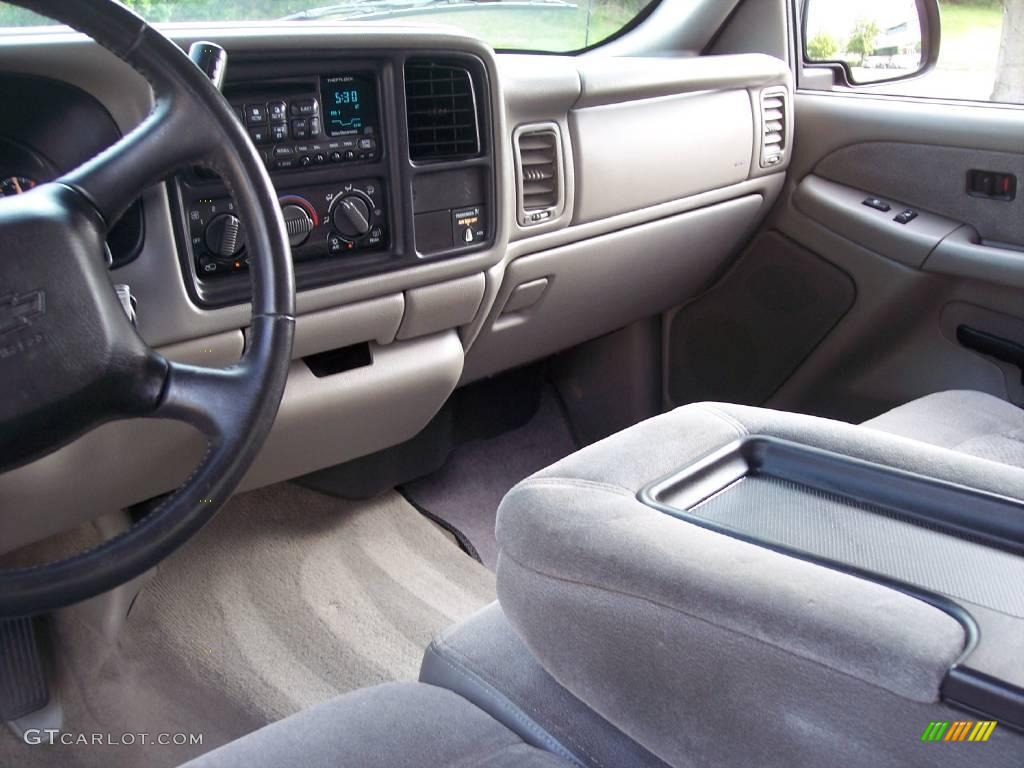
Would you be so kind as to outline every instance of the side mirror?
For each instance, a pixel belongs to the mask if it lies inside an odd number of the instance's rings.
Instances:
[[[803,0],[803,55],[805,67],[833,69],[836,84],[853,87],[903,80],[924,75],[934,67],[939,55],[941,36],[940,14],[937,0]]]

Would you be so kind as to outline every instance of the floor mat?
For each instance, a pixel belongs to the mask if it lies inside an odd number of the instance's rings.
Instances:
[[[274,720],[356,688],[393,680],[415,680],[423,651],[434,633],[464,618],[495,599],[493,575],[466,555],[394,491],[369,502],[345,502],[288,483],[235,497],[206,529],[162,565],[157,576],[138,597],[116,646],[109,647],[72,611],[61,617],[56,630],[74,640],[74,652],[59,664],[64,690],[65,727],[69,733],[202,733],[203,745],[28,747],[0,730],[0,766],[172,766]]]
[[[456,448],[440,471],[404,485],[401,491],[415,504],[459,531],[470,542],[484,564],[493,571],[497,561],[497,546],[494,531],[497,508],[506,492],[521,480],[576,450],[567,420],[555,393],[547,388],[542,395],[537,413],[523,426],[494,438],[470,441]]]

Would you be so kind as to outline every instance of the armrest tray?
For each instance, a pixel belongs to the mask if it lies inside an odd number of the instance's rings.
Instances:
[[[1024,502],[767,436],[752,436],[735,442],[641,490],[640,501],[667,514],[732,537],[883,584],[921,599],[952,615],[964,626],[968,640],[964,653],[947,675],[943,688],[943,699],[1024,729],[1024,667],[1017,656],[1024,637]],[[1008,659],[1010,663],[992,664],[993,657]],[[986,653],[974,654],[985,641]]]

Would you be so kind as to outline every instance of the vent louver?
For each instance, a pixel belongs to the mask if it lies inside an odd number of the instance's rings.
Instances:
[[[525,127],[516,132],[515,145],[519,177],[519,222],[524,225],[539,223],[556,215],[562,203],[564,175],[562,169],[560,136],[556,124],[540,126]]]
[[[410,62],[405,65],[406,103],[410,159],[415,161],[453,159],[475,156],[480,152],[478,116],[472,76],[466,68],[437,62]]]
[[[781,164],[788,146],[788,136],[787,105],[788,93],[785,89],[774,89],[762,92],[761,101],[762,126],[763,130],[761,154],[761,166],[766,168]]]

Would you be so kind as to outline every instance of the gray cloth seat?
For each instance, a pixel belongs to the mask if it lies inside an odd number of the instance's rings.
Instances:
[[[567,764],[556,756],[527,744],[508,729],[455,693],[430,685],[415,683],[394,683],[355,691],[270,725],[187,763],[183,768],[421,768],[564,768]]]
[[[506,619],[499,604],[494,603],[436,637],[425,652],[420,675],[420,681],[455,691],[508,727],[529,743],[561,756],[579,768],[605,768],[609,766],[628,766],[632,768],[667,768],[666,764],[627,736],[560,685],[542,667]]]
[[[1024,468],[1024,410],[994,396],[975,391],[959,390],[932,394],[893,409],[863,424],[869,428],[910,438],[970,455],[1017,467]]]
[[[983,751],[922,749],[920,737],[929,722],[979,719],[943,701],[942,683],[968,642],[964,628],[952,615],[889,586],[673,517],[643,502],[641,489],[748,435],[788,441],[1018,499],[1024,499],[1024,471],[872,429],[812,417],[741,406],[702,403],[656,417],[588,447],[523,481],[506,495],[497,515],[497,594],[506,617],[545,670],[566,690],[648,751],[672,766],[888,766],[1020,766],[1024,738],[1008,728],[997,729]],[[1023,676],[1024,636],[1010,634],[994,654],[1011,680]],[[786,509],[758,508],[761,515],[785,514]]]

